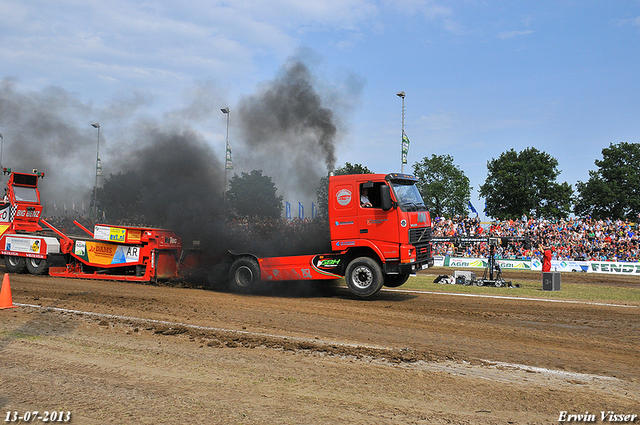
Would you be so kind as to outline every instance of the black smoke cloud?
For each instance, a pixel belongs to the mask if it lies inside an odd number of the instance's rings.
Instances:
[[[73,203],[77,202],[80,209],[86,192],[93,186],[95,171],[97,140],[97,132],[93,131],[87,116],[91,116],[91,108],[60,88],[50,87],[38,92],[18,92],[14,80],[6,79],[0,82],[0,131],[3,135],[2,158],[2,165],[15,171],[28,172],[37,169],[46,173],[46,177],[41,183],[43,199],[53,200],[49,203],[49,209],[53,210],[53,202],[59,201],[61,211],[68,201],[70,211]],[[86,126],[83,130],[76,123],[86,121]]]
[[[90,123],[97,121],[101,123],[100,152],[104,179],[112,174],[134,172],[137,183],[144,188],[138,216],[160,218],[162,222],[141,224],[168,227],[187,239],[198,239],[205,243],[224,245],[223,225],[219,218],[224,181],[224,147],[225,121],[219,107],[231,106],[231,141],[234,152],[235,172],[249,172],[256,168],[274,179],[279,194],[292,201],[315,201],[315,190],[320,178],[335,166],[337,144],[341,131],[334,110],[341,109],[341,115],[354,105],[348,102],[358,98],[362,83],[351,75],[340,91],[329,86],[322,90],[309,68],[302,60],[291,59],[282,68],[276,78],[261,85],[255,94],[242,98],[238,105],[230,105],[215,85],[200,82],[194,87],[185,106],[165,113],[158,119],[150,118],[144,113],[153,102],[142,94],[135,93],[99,108],[83,102],[76,96],[56,87],[49,87],[37,92],[18,90],[16,82],[11,79],[0,80],[0,133],[4,135],[3,166],[27,173],[35,168],[47,174],[40,184],[45,216],[61,216],[67,208],[67,216],[76,217],[90,214],[89,202],[94,185],[98,132]],[[211,134],[217,135],[216,149],[212,149]]]
[[[95,184],[98,131],[90,124],[100,120],[101,128],[99,144],[103,175],[99,181],[119,172],[135,171],[145,187],[145,211],[148,215],[159,216],[158,210],[165,209],[165,216],[170,225],[179,221],[180,210],[198,211],[205,203],[203,194],[222,194],[223,178],[219,171],[223,166],[217,154],[193,125],[211,118],[213,110],[199,107],[213,93],[201,85],[193,104],[179,110],[165,113],[160,121],[145,117],[141,109],[149,104],[148,99],[137,93],[128,98],[115,100],[102,109],[82,102],[75,96],[58,87],[48,87],[39,92],[18,91],[14,80],[6,79],[0,82],[0,131],[3,135],[3,166],[19,172],[30,172],[34,169],[45,172],[45,178],[40,181],[41,197],[46,216],[64,215],[65,205],[69,216],[89,215],[90,199]],[[222,103],[219,99],[208,99],[214,103]]]
[[[277,78],[263,85],[256,94],[243,98],[238,104],[239,118],[239,131],[244,144],[242,161],[246,167],[263,169],[269,175],[273,177],[277,187],[282,188],[291,196],[298,196],[304,200],[313,199],[319,179],[335,168],[338,127],[333,111],[323,104],[323,99],[316,89],[314,77],[305,63],[297,59],[291,59],[281,70]]]
[[[135,213],[147,223],[158,223],[174,231],[185,239],[185,247],[195,240],[203,242],[202,248],[208,249],[223,239],[221,217],[223,210],[223,165],[214,152],[197,133],[190,129],[166,129],[154,122],[147,122],[139,131],[134,143],[137,147],[116,166],[126,174],[135,176],[137,186],[141,188]]]

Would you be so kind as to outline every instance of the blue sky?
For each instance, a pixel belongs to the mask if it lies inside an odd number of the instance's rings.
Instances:
[[[106,175],[113,171],[113,158],[127,154],[127,140],[134,140],[137,120],[174,122],[179,118],[211,146],[217,157],[224,158],[225,119],[219,108],[231,107],[230,137],[237,171],[250,171],[256,163],[242,160],[247,150],[235,120],[238,105],[273,80],[292,57],[302,58],[312,74],[315,88],[326,107],[332,110],[337,124],[336,164],[360,163],[379,173],[400,171],[401,99],[395,93],[405,90],[405,129],[411,141],[406,173],[414,163],[431,154],[449,154],[471,180],[473,202],[479,211],[484,206],[476,191],[486,178],[486,162],[512,148],[519,151],[531,146],[552,155],[559,161],[559,182],[585,181],[604,147],[612,143],[640,141],[640,1],[552,1],[530,2],[462,0],[454,1],[283,0],[266,2],[170,1],[29,1],[0,0],[0,81],[19,99],[64,98],[65,123],[73,128],[83,153],[66,166],[73,179],[91,185],[96,156],[91,122],[100,121],[103,138],[101,154]],[[0,118],[0,131],[5,137],[5,164],[26,153],[15,145],[26,142],[24,125],[10,120],[6,115]],[[285,186],[286,175],[274,170],[276,183]],[[298,194],[282,193],[293,204]]]

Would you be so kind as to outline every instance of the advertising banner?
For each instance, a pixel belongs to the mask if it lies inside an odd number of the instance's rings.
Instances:
[[[640,263],[611,262],[602,262],[595,261],[591,262],[584,262],[588,264],[588,268],[587,272],[592,273],[622,274],[633,275],[640,275]]]
[[[96,225],[94,229],[94,238],[99,240],[110,241],[123,242],[125,241],[126,229],[122,228],[113,227],[107,226],[102,226]]]
[[[39,254],[41,252],[42,244],[42,240],[38,238],[16,237],[7,236],[5,240],[5,246],[2,248],[7,251],[13,251],[18,252]]]
[[[469,258],[447,257],[445,259],[445,266],[449,267],[466,268],[486,268],[488,265],[488,258]],[[504,270],[532,270],[531,260],[512,259],[496,259],[496,263]]]
[[[613,274],[640,275],[640,263],[597,261],[551,260],[551,271],[564,272],[580,272]],[[440,257],[435,257],[434,266],[439,266],[459,268],[486,268],[488,265],[488,260],[484,258]],[[542,271],[542,262],[538,259],[527,260],[515,259],[496,259],[496,263],[504,270],[529,270]]]
[[[140,262],[140,248],[136,246],[120,245],[89,241],[75,241],[74,254],[87,262],[96,265],[108,265],[136,263]]]

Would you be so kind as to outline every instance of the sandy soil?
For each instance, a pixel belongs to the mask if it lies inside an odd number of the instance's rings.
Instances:
[[[356,300],[344,287],[319,288],[309,284],[279,286],[264,294],[253,296],[193,288],[13,275],[9,276],[15,309],[0,310],[0,414],[6,420],[7,412],[48,411],[71,412],[71,424],[261,423],[468,424],[557,424],[560,414],[596,414],[599,423],[601,412],[640,414],[640,305],[623,306],[472,297],[384,289],[373,300]],[[496,295],[507,295],[515,289],[496,288]],[[632,286],[640,282],[640,278],[616,283]],[[575,279],[589,279],[585,273]],[[609,284],[598,277],[597,284]]]

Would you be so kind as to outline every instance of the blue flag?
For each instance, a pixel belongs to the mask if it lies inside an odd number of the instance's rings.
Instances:
[[[468,205],[469,209],[474,213],[478,215],[478,213],[476,209],[474,207],[470,201],[469,200]]]
[[[317,217],[317,209],[314,203],[312,201],[312,211],[311,218],[314,219]]]
[[[302,203],[300,201],[299,204],[299,219],[303,219],[304,217],[304,208]]]
[[[291,206],[289,202],[286,202],[286,219],[291,220]]]

